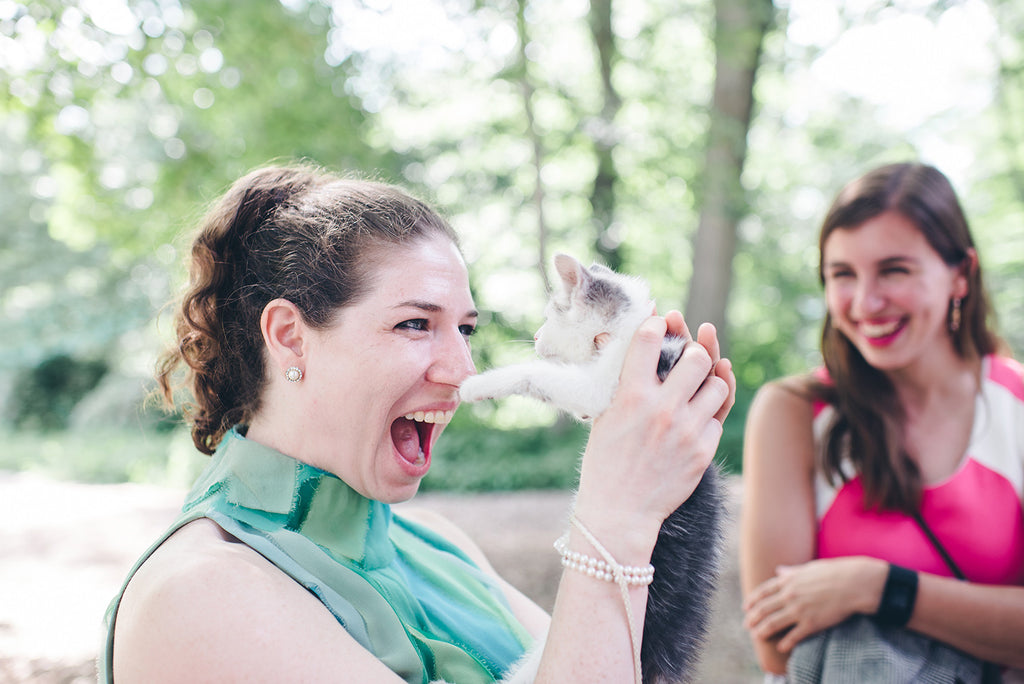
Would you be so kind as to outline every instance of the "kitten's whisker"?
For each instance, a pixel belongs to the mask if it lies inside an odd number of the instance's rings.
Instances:
[[[507,348],[515,346],[528,346],[532,347],[535,342],[531,339],[529,340],[506,340],[484,346],[474,345],[474,349],[479,350],[491,350]]]

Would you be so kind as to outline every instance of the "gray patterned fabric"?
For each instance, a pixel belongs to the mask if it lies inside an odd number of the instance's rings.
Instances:
[[[984,662],[940,642],[902,628],[882,627],[866,616],[855,616],[830,629],[818,633],[799,643],[790,656],[787,667],[787,679],[790,684],[863,684],[868,683],[891,684],[987,684],[1000,681],[998,674],[990,671],[986,678]]]

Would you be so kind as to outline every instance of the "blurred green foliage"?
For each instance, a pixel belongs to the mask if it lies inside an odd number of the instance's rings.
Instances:
[[[432,456],[431,471],[422,483],[422,490],[473,491],[563,488],[574,487],[578,474],[578,463],[586,438],[586,427],[570,421],[561,421],[552,426],[538,426],[510,429],[497,428],[461,410],[438,443]]]
[[[63,353],[47,359],[35,366],[24,370],[15,378],[12,394],[18,399],[14,404],[10,421],[16,428],[42,431],[63,429],[67,427],[73,407],[94,388],[108,371],[108,363],[103,360],[89,360],[75,359]]]
[[[593,258],[594,216],[587,199],[596,171],[595,145],[615,144],[615,222],[604,234],[619,246],[625,270],[648,278],[661,311],[681,306],[692,271],[691,245],[701,201],[703,147],[713,75],[712,0],[616,0],[614,7],[618,46],[612,73],[621,104],[612,122],[602,119],[599,76],[584,3],[524,0],[524,35],[518,34],[516,0],[389,2],[174,0],[40,0],[0,3],[0,326],[1,468],[42,468],[83,480],[156,479],[187,471],[189,439],[145,403],[155,354],[169,338],[164,304],[181,285],[189,232],[206,205],[238,175],[270,160],[305,159],[403,184],[441,208],[461,232],[483,327],[473,344],[480,369],[526,358],[545,298],[541,254],[565,251]],[[753,393],[765,380],[814,367],[823,305],[816,275],[816,225],[836,189],[871,165],[919,157],[950,172],[970,216],[1003,330],[1015,349],[1024,349],[1024,184],[1024,10],[1019,2],[777,0],[775,27],[766,41],[743,179],[749,211],[741,224],[728,315],[730,349],[741,388],[718,455],[733,470],[741,462],[743,419]],[[512,408],[462,410],[440,444],[426,488],[504,488],[572,485],[586,429],[548,416],[527,418]],[[909,28],[928,29],[940,38],[965,26],[957,51],[962,80],[936,83],[911,97],[890,91],[890,102],[865,91],[856,76],[875,73],[868,57],[910,47],[906,61],[922,69]],[[836,72],[836,58],[855,37],[887,21],[902,21],[898,41],[882,37]],[[933,109],[908,119],[894,100]],[[525,92],[532,92],[533,126],[523,111]],[[46,379],[63,362],[66,377]]]
[[[1,430],[0,435],[4,447],[0,452],[0,469],[34,471],[58,478],[94,483],[145,482],[184,487],[192,482],[205,464],[207,458],[192,448],[191,439],[182,431],[152,431],[100,428],[96,429],[63,431]]]

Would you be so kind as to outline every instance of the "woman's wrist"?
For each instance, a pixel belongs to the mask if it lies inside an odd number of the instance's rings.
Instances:
[[[886,577],[877,609],[874,614],[874,618],[880,625],[887,626],[901,627],[907,624],[912,616],[916,600],[918,585],[918,572],[893,564],[888,564]]]
[[[606,505],[592,504],[584,499],[578,498],[573,513],[620,563],[632,565],[642,565],[649,562],[660,530],[661,521],[652,516],[618,510]],[[592,555],[597,549],[576,529],[570,529],[568,549]]]

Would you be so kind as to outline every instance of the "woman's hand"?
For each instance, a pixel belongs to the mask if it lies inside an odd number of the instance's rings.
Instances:
[[[877,609],[888,571],[887,562],[862,556],[814,560],[797,566],[779,566],[776,576],[756,586],[744,603],[744,625],[757,638],[767,640],[778,636],[777,650],[787,654],[804,638],[835,625],[856,613],[873,614]]]
[[[610,551],[623,562],[646,562],[663,520],[690,496],[713,458],[722,433],[722,423],[734,402],[735,382],[729,361],[719,359],[719,346],[713,325],[704,324],[698,332],[697,344],[689,344],[663,384],[657,379],[656,369],[664,334],[687,335],[682,315],[672,311],[664,318],[652,317],[645,321],[633,338],[623,366],[618,387],[609,408],[595,420],[583,460],[575,514],[601,539],[619,547]]]
[[[703,323],[698,327],[697,341],[708,351],[713,363],[713,374],[726,382],[730,392],[715,417],[718,422],[723,424],[735,402],[736,382],[730,359],[721,359],[719,341],[717,337],[717,331],[712,323]],[[666,322],[672,334],[680,334],[674,331],[679,325],[685,334],[686,326],[682,316],[678,311],[670,311],[666,316]]]

